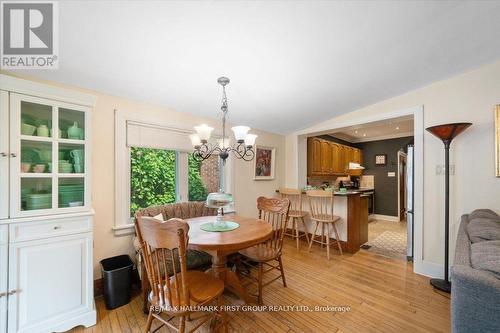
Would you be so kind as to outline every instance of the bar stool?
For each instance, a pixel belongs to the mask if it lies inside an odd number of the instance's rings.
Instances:
[[[311,220],[315,221],[316,223],[315,229],[311,237],[309,244],[309,252],[314,241],[322,245],[320,246],[326,245],[328,261],[330,258],[330,226],[333,230],[335,235],[335,242],[337,245],[340,253],[342,256],[342,248],[339,241],[339,237],[336,226],[335,224],[340,221],[340,217],[333,214],[334,196],[333,191],[315,190],[311,190],[306,192],[308,198],[310,209]],[[320,223],[322,231],[320,241],[316,240],[316,233]],[[326,228],[326,241],[324,241],[325,235],[325,226]]]
[[[302,195],[301,190],[297,189],[287,188],[281,188],[279,191],[281,197],[289,199],[291,203],[290,208],[289,215],[289,221],[291,221],[291,231],[284,234],[289,236],[293,239],[296,239],[296,245],[298,251],[299,249],[299,240],[302,236],[306,238],[307,243],[309,243],[309,238],[307,229],[304,218],[307,213],[302,210]],[[302,223],[304,233],[300,235],[299,226],[299,219]]]

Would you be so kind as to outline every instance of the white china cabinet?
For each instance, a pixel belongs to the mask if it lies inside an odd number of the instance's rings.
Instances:
[[[77,325],[92,326],[97,322],[93,299],[92,251],[93,243],[93,212],[91,204],[90,178],[91,134],[91,112],[96,97],[82,93],[7,76],[0,74],[0,332],[56,332],[68,330]]]

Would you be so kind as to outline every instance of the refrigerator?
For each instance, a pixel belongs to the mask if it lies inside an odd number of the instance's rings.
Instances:
[[[407,150],[406,190],[406,210],[407,230],[407,261],[413,261],[414,249],[413,250],[414,236],[414,145],[408,145]]]

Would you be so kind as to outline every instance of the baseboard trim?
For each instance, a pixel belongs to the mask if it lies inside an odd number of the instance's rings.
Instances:
[[[96,325],[97,321],[97,313],[95,309],[95,304],[94,309],[78,314],[73,317],[69,319],[65,319],[57,321],[57,324],[49,325],[45,327],[39,327],[35,329],[28,328],[26,331],[34,331],[41,332],[39,331],[56,332],[64,332],[78,326],[83,326],[87,328]]]
[[[432,278],[443,278],[444,276],[443,265],[441,264],[431,262],[423,260],[423,261],[417,263],[416,261],[414,264],[414,272],[417,274],[423,275]]]
[[[94,280],[94,297],[100,296],[103,295],[103,279],[101,278]]]
[[[399,222],[400,220],[398,216],[394,216],[378,214],[371,214],[370,217],[377,220],[383,220],[393,222]]]

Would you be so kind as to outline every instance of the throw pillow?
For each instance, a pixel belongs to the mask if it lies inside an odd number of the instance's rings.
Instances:
[[[500,220],[500,216],[496,213],[490,209],[477,209],[475,210],[469,214],[469,220],[472,220],[476,218],[487,218]]]
[[[467,226],[467,230],[471,241],[473,243],[491,240],[500,240],[500,219],[497,220],[488,218],[476,218],[471,220]]]

